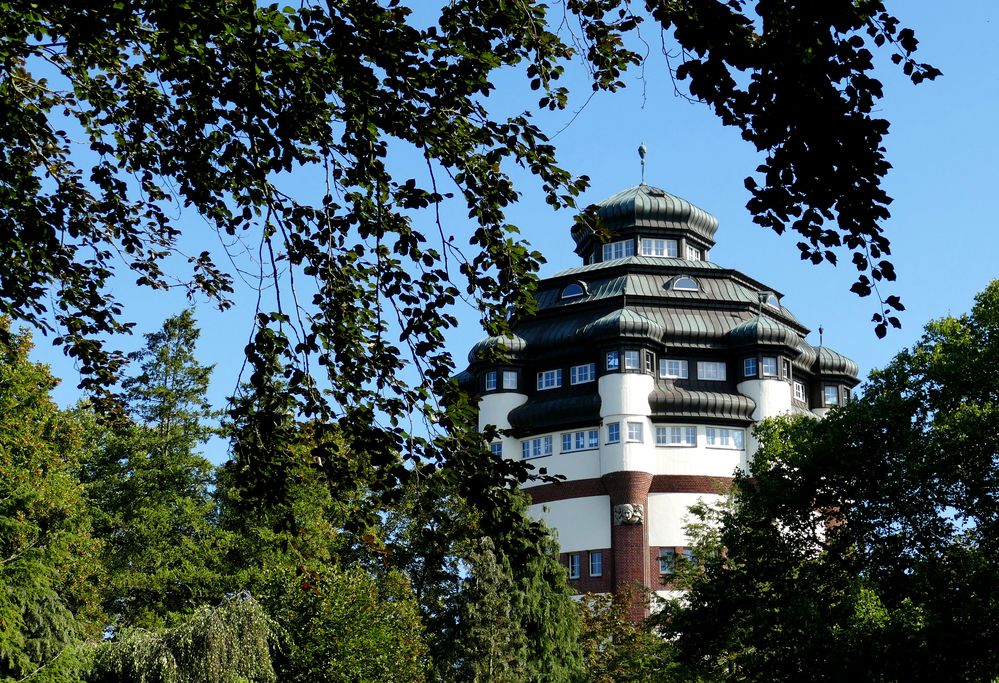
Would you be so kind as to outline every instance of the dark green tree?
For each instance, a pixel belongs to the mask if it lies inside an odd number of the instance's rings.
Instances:
[[[758,429],[761,445],[749,474],[738,478],[735,504],[716,512],[716,524],[700,527],[702,568],[693,573],[685,608],[677,604],[666,622],[690,663],[707,663],[716,679],[757,681],[827,680],[933,681],[940,680],[989,681],[999,676],[999,656],[994,645],[999,633],[999,595],[995,587],[999,522],[999,281],[980,294],[970,314],[929,323],[921,340],[871,376],[862,398],[821,420],[785,419],[767,422]]]
[[[217,418],[206,399],[212,368],[199,365],[194,355],[199,334],[191,311],[167,319],[161,330],[147,335],[145,348],[129,356],[140,367],[123,384],[129,420],[110,430],[84,470],[93,506],[99,510],[95,522],[104,542],[105,560],[109,575],[105,605],[116,626],[158,627],[175,624],[183,616],[206,604],[217,604],[224,593],[221,573],[226,541],[214,523],[215,507],[212,492],[214,468],[197,450],[218,429],[211,424]]]
[[[0,320],[4,334],[0,336],[0,681],[77,681],[86,661],[86,642],[100,639],[103,620],[97,591],[104,574],[97,558],[100,546],[91,533],[84,494],[75,474],[88,432],[74,414],[59,410],[49,395],[57,383],[45,366],[30,361],[31,338],[24,332],[12,333],[6,320]]]

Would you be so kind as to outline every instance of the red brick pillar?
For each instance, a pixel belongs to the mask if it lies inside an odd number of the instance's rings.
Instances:
[[[602,480],[610,498],[613,579],[615,590],[636,585],[646,588],[651,588],[650,565],[647,526],[648,496],[653,477],[651,473],[632,471],[623,471],[603,475]],[[641,506],[641,522],[632,524],[617,518],[615,511],[620,505]],[[631,618],[637,622],[648,615],[643,604],[635,603],[631,609]]]

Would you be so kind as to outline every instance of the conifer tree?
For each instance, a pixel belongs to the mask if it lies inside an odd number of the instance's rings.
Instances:
[[[106,542],[105,558],[110,576],[105,605],[116,626],[159,627],[176,624],[182,616],[205,604],[216,604],[224,592],[220,573],[223,537],[214,526],[213,465],[196,450],[216,430],[209,421],[216,418],[206,397],[212,369],[197,363],[194,353],[199,333],[190,310],[166,320],[161,330],[147,335],[145,348],[129,355],[139,371],[123,383],[128,412],[133,421],[107,437],[98,462],[91,463],[91,497],[104,514],[99,524]]]
[[[100,565],[94,561],[98,545],[92,537],[83,503],[83,492],[74,474],[83,441],[84,429],[71,413],[60,411],[48,395],[57,383],[45,366],[28,361],[31,340],[26,333],[12,334],[5,319],[0,324],[0,680],[65,681],[78,679],[85,640],[100,638],[102,621],[95,588],[101,577]]]

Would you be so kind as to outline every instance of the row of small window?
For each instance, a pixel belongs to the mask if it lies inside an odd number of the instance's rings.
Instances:
[[[693,447],[697,445],[697,428],[693,426],[655,426],[655,445],[663,446]],[[705,442],[708,447],[743,450],[745,446],[743,429],[707,427],[705,431]],[[595,449],[599,447],[599,429],[590,429],[561,434],[561,453]],[[521,443],[523,459],[553,455],[554,439],[552,434],[523,440]],[[625,428],[626,441],[630,443],[644,443],[644,424],[640,422],[627,422]],[[622,435],[621,424],[617,421],[606,425],[606,444],[620,443]],[[501,444],[497,443],[491,445],[494,453],[501,454]]]
[[[603,551],[588,551],[587,554],[589,574],[590,577],[598,577],[602,576],[603,562]],[[570,579],[579,579],[581,576],[582,553],[570,553],[567,557],[567,566]]]
[[[641,256],[647,256],[673,258],[678,258],[679,242],[675,239],[665,239],[644,238],[640,239]],[[609,243],[602,246],[603,261],[627,257],[635,255],[635,241],[630,239]],[[702,260],[703,254],[701,249],[688,244],[685,252],[687,260]]]
[[[516,390],[518,387],[518,375],[517,371],[510,370],[506,370],[501,373],[502,381],[502,388],[506,390]],[[493,391],[497,389],[500,376],[499,371],[488,371],[485,375],[485,391]]]
[[[607,351],[605,358],[605,367],[607,371],[631,370],[652,373],[655,366],[655,355],[647,350],[644,355],[639,350]],[[689,364],[686,359],[663,359],[659,360],[659,378],[680,378],[685,379],[689,377]],[[727,377],[726,363],[715,361],[698,361],[696,366],[698,379],[713,381],[725,381]],[[574,385],[596,381],[596,363],[588,363],[570,367],[570,383]],[[563,377],[562,368],[537,372],[537,390],[544,390],[562,387]],[[486,390],[495,389],[496,381],[495,373],[486,373]],[[516,373],[511,373],[513,377],[512,383],[516,384]],[[504,378],[504,388],[512,388],[506,386],[506,372]]]
[[[746,357],[743,362],[743,377],[758,377],[762,374],[763,377],[779,377],[790,378],[792,371],[791,361],[785,358],[780,359],[780,368],[778,362],[778,358],[774,356]]]

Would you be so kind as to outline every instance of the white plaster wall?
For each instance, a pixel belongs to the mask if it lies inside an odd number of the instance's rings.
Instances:
[[[753,421],[759,421],[767,417],[772,417],[792,412],[792,392],[791,383],[778,379],[756,379],[740,382],[737,386],[737,390],[755,401],[756,407],[752,417]]]
[[[654,387],[654,381],[651,375],[640,373],[610,373],[600,377],[598,381],[598,389],[601,399],[600,417],[607,419],[622,415],[636,415],[647,416],[651,414],[651,408],[648,398]]]
[[[649,495],[647,521],[650,546],[684,546],[688,545],[689,540],[683,530],[688,514],[689,507],[701,500],[707,502],[718,501],[722,499],[722,495],[691,493],[654,493]]]
[[[745,469],[746,459],[746,450],[711,448],[702,445],[704,438],[703,428],[698,436],[699,445],[695,447],[656,447],[656,465],[655,474],[715,476],[731,477],[737,468]]]
[[[488,425],[494,425],[500,429],[510,429],[510,424],[508,418],[510,412],[527,401],[526,395],[513,392],[500,392],[496,393],[487,393],[479,400],[479,419],[478,424],[480,433]]]
[[[601,446],[600,451],[601,475],[621,471],[634,471],[653,472],[656,465],[655,456],[655,433],[650,419],[651,409],[648,398],[654,386],[653,377],[642,373],[614,373],[600,377],[598,387],[601,399]],[[631,443],[627,441],[627,422],[640,422],[643,426],[643,443]],[[607,434],[606,425],[614,422],[620,423],[621,436],[620,443],[606,444]]]
[[[591,549],[611,548],[610,507],[610,496],[592,496],[558,501],[528,506],[529,513],[535,518],[544,520],[547,525],[557,530],[561,552],[574,552]]]

